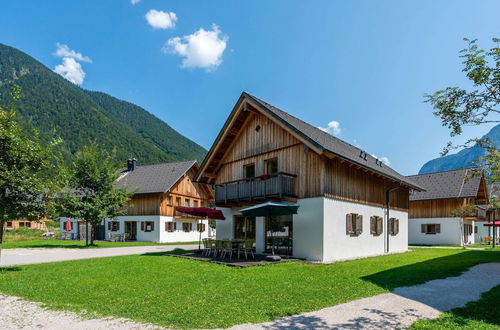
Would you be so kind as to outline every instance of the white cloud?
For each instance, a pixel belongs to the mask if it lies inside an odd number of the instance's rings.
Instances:
[[[380,158],[375,155],[376,154],[371,154],[371,156],[379,160],[383,163],[387,165],[388,166],[392,165],[391,164],[391,163],[388,157],[380,157]]]
[[[171,12],[167,12],[155,10],[156,9],[150,9],[145,16],[147,21],[150,26],[156,29],[169,29],[174,27],[177,21],[177,17],[175,13]],[[137,1],[133,0],[131,1]]]
[[[131,4],[134,5],[140,2],[142,0],[130,0]]]
[[[162,49],[162,52],[176,54],[184,58],[180,67],[187,68],[203,68],[210,72],[222,63],[222,56],[226,48],[228,37],[223,35],[222,34],[218,26],[214,24],[212,26],[212,30],[205,30],[202,28],[192,34],[181,37],[175,37],[168,40]]]
[[[317,127],[321,130],[332,135],[340,135],[342,131],[340,125],[341,124],[337,121],[330,121],[327,125],[327,127]]]
[[[73,58],[78,61],[87,62],[91,63],[92,61],[90,58],[80,53],[70,49],[67,45],[58,43],[55,44],[57,48],[54,54],[54,55],[58,57],[69,58]]]
[[[80,63],[75,60],[74,58],[70,57],[64,57],[62,64],[57,65],[54,69],[54,71],[73,83],[79,85],[83,83],[85,77],[85,73],[82,68]]]

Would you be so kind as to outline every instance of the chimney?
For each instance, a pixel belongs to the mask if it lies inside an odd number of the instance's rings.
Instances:
[[[127,162],[127,171],[134,171],[136,168],[136,164],[137,160],[134,158],[132,159],[128,159]]]

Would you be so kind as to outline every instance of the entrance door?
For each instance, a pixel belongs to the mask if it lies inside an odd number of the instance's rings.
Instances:
[[[127,235],[127,240],[137,240],[137,222],[135,221],[126,221],[125,224],[125,232]]]
[[[291,214],[287,216],[266,217],[265,221],[265,225],[266,229],[265,232],[266,252],[271,253],[274,247],[274,253],[278,255],[293,255],[293,218]]]

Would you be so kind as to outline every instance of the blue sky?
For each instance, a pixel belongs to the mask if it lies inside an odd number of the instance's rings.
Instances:
[[[316,126],[326,127],[331,120],[339,123],[335,130],[339,137],[380,157],[388,157],[392,167],[404,174],[415,174],[426,161],[436,157],[449,139],[448,132],[432,114],[431,106],[423,102],[423,94],[451,85],[465,85],[457,52],[464,47],[463,37],[478,38],[483,47],[491,47],[491,37],[498,36],[500,29],[500,1],[370,1],[307,1],[275,0],[231,1],[143,0],[84,1],[31,1],[17,0],[0,2],[0,42],[18,48],[34,57],[52,69],[64,63],[72,70],[78,65],[85,74],[81,87],[105,92],[143,107],[204,147],[209,148],[240,93],[245,90]],[[452,141],[459,142],[486,133],[490,127],[468,127],[462,136]],[[66,57],[56,56],[57,43],[68,46]]]

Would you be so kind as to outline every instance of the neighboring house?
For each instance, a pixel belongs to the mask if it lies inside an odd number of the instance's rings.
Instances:
[[[487,204],[482,206],[486,215],[486,221],[478,226],[478,233],[476,236],[476,241],[484,241],[486,236],[492,238],[494,233],[495,233],[497,238],[497,242],[500,235],[500,228],[497,226],[495,232],[492,226],[485,227],[484,224],[488,222],[493,222],[500,221],[500,209],[492,209],[488,210]],[[490,205],[493,200],[500,200],[500,183],[495,184],[490,184],[488,187],[489,196],[490,200]]]
[[[5,222],[5,229],[8,230],[12,230],[20,228],[26,228],[44,230],[46,229],[45,221],[44,220],[40,221],[18,220],[14,220],[10,221]]]
[[[255,239],[257,253],[270,252],[273,239],[277,238],[281,243],[280,254],[289,254],[295,257],[324,262],[383,254],[389,252],[407,252],[408,195],[410,189],[421,189],[417,185],[367,153],[247,93],[242,93],[195,177],[195,181],[214,185],[216,206],[224,213],[226,221],[217,221],[217,239]],[[273,222],[263,217],[245,219],[238,210],[265,201],[293,202],[299,204],[298,215],[280,217],[281,226],[278,230],[274,229]],[[390,194],[390,218],[387,225],[386,202]]]
[[[471,214],[456,214],[459,208],[468,205],[474,205],[479,206],[488,202],[488,193],[484,173],[476,168],[468,168],[434,173],[409,176],[412,181],[423,187],[425,191],[413,191],[410,195],[409,234],[409,244],[442,245],[452,245],[473,244],[476,240],[475,233],[483,230],[482,225],[485,218],[485,211],[480,207]]]
[[[105,239],[110,239],[110,235],[115,236],[126,233],[126,240],[148,241],[161,243],[168,242],[197,241],[201,232],[202,238],[208,237],[209,233],[208,221],[180,213],[175,210],[175,206],[206,207],[213,199],[213,193],[206,185],[194,183],[192,179],[198,168],[196,161],[190,161],[140,166],[136,166],[135,160],[130,160],[126,171],[122,173],[117,182],[117,187],[125,187],[134,193],[126,206],[127,214],[104,222]],[[65,217],[61,222],[61,228],[64,232]],[[74,224],[73,231],[78,232],[78,228]]]

